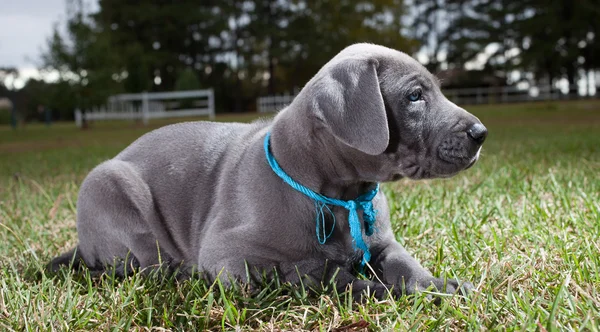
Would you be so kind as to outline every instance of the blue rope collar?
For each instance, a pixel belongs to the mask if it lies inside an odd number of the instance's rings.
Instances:
[[[346,201],[327,197],[321,194],[315,192],[292,179],[279,165],[270,151],[270,132],[268,132],[264,140],[264,148],[267,161],[274,172],[286,183],[296,190],[314,200],[316,211],[316,232],[317,238],[320,244],[324,244],[331,236],[335,227],[335,217],[328,205],[343,207],[349,211],[349,215],[348,220],[355,250],[359,249],[363,251],[363,255],[361,263],[361,271],[371,257],[370,251],[363,239],[361,226],[358,214],[358,209],[363,210],[363,219],[365,227],[365,235],[370,236],[373,234],[377,211],[373,207],[372,200],[379,191],[379,183],[376,188],[364,194],[353,200]],[[325,224],[325,212],[328,212],[333,218],[333,224],[330,231],[326,235]]]

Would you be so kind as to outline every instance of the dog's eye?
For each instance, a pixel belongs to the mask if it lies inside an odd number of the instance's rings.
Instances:
[[[417,89],[407,96],[408,100],[412,102],[415,102],[422,99],[422,91],[421,89]]]

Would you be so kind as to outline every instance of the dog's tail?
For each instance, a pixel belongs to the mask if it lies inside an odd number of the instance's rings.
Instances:
[[[79,269],[83,263],[83,259],[79,253],[77,246],[75,248],[52,259],[50,263],[46,266],[46,270],[52,273],[57,273],[61,268],[68,267],[74,270]]]

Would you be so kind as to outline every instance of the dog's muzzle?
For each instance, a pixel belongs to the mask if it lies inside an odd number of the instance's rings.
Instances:
[[[481,147],[487,136],[488,132],[485,126],[480,123],[476,123],[468,127],[465,131],[456,133],[444,139],[438,148],[438,157],[445,162],[461,167],[470,168],[476,161]]]

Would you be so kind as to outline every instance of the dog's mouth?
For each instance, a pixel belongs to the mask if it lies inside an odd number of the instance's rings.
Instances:
[[[473,167],[478,160],[479,158],[481,148],[480,148],[472,159],[469,163],[465,168],[465,170],[470,168]]]
[[[403,178],[408,178],[414,180],[437,178],[446,178],[451,177],[461,172],[474,166],[479,159],[481,147],[478,148],[471,152],[469,147],[457,146],[441,146],[430,152],[429,156],[421,154],[418,158],[416,152],[412,158],[404,159],[402,163],[397,166],[402,170],[392,175],[388,178],[392,181],[396,181]]]
[[[472,157],[464,156],[464,154],[460,153],[455,153],[454,151],[450,150],[451,151],[445,150],[439,150],[438,155],[439,159],[446,163],[459,167],[470,164],[470,163],[474,161],[471,159],[475,159]]]
[[[471,167],[475,164],[478,159],[481,148],[480,147],[473,153],[469,151],[470,149],[463,146],[442,145],[438,148],[437,155],[440,160],[457,168],[462,169],[467,169]]]
[[[476,157],[472,159],[469,163],[464,169],[465,170],[469,169],[474,166],[478,159],[478,157],[477,159]]]
[[[441,177],[443,178],[450,177],[462,171],[473,167],[479,158],[480,150],[479,148],[474,154],[470,155],[464,150],[455,150],[439,149],[437,154],[439,162],[436,173],[437,177]]]

